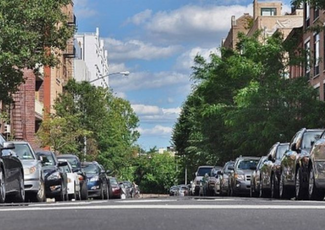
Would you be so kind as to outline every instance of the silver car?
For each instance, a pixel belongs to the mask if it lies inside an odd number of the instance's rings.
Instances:
[[[15,147],[14,151],[23,164],[24,172],[24,185],[26,196],[26,198],[32,201],[42,202],[46,200],[44,185],[44,181],[42,175],[42,166],[39,160],[37,159],[33,150],[29,143],[24,141],[12,141],[4,143],[6,144],[13,143]]]

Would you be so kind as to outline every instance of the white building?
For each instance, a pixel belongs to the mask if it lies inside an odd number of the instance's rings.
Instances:
[[[104,48],[104,40],[99,38],[99,28],[96,28],[96,33],[78,33],[74,36],[75,40],[76,56],[74,63],[74,76],[77,81],[93,81],[93,85],[105,87],[109,87],[108,68],[108,52]],[[99,78],[103,78],[97,81],[95,80]],[[108,77],[102,77],[106,75]]]

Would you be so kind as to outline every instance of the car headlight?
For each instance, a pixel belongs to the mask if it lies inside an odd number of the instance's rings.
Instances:
[[[24,174],[27,175],[33,174],[36,170],[36,166],[35,166],[28,168],[24,168]]]
[[[235,174],[235,179],[240,180],[244,180],[245,179],[244,175],[240,174]]]
[[[91,178],[90,181],[98,181],[99,179],[99,177],[97,176],[95,176]]]
[[[55,172],[53,173],[49,176],[48,177],[47,179],[50,180],[56,180],[61,178],[61,176],[59,172]]]

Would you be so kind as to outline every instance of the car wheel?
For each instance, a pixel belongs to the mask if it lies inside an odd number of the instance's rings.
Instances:
[[[276,175],[272,174],[271,179],[271,198],[278,198],[278,189],[277,184],[275,180],[275,176]]]
[[[61,184],[61,190],[60,194],[56,197],[56,200],[61,201],[65,201],[66,197],[66,193],[64,189],[63,184]]]
[[[302,170],[303,169],[299,168],[297,174],[296,172],[295,185],[295,196],[296,200],[300,200],[308,198],[306,197],[307,195],[306,191],[303,187],[302,174]]]
[[[20,175],[18,179],[19,187],[19,189],[16,195],[15,200],[17,202],[24,202],[25,198],[25,194],[24,183],[23,175],[21,172]]]
[[[88,200],[88,190],[86,182],[85,181],[82,183],[81,190],[81,200]]]
[[[45,185],[43,180],[42,180],[38,183],[40,183],[39,185],[39,189],[37,193],[36,192],[34,199],[35,197],[35,201],[40,202],[44,202],[46,198],[45,191]]]
[[[108,201],[109,197],[109,192],[107,184],[105,187],[104,195],[104,199],[107,199]]]
[[[310,169],[309,178],[308,193],[309,199],[314,200],[318,200],[320,201],[324,199],[325,191],[323,190],[318,189],[315,184],[315,179],[314,175],[313,168]]]
[[[102,184],[100,191],[99,199],[104,200],[105,196],[104,195],[105,191],[104,193],[104,187],[103,189],[104,185]]]
[[[287,186],[284,185],[284,180],[282,175],[280,176],[279,187],[279,197],[282,199],[287,199],[291,198],[290,196],[290,192]]]
[[[6,194],[5,179],[4,174],[2,169],[0,169],[0,203],[4,203],[6,198]]]
[[[259,193],[259,197],[262,198],[264,196],[262,183],[260,183]]]

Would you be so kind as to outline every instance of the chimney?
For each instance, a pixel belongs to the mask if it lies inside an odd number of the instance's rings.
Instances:
[[[231,18],[231,26],[236,26],[236,20],[234,14]]]

